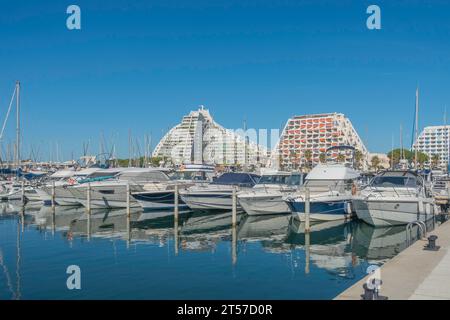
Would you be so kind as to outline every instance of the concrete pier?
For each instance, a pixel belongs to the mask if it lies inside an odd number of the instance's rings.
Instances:
[[[381,267],[381,275],[382,285],[379,294],[386,297],[390,300],[423,300],[450,299],[450,221],[447,221],[428,234],[438,235],[437,244],[441,248],[437,251],[427,251],[422,249],[429,243],[426,239],[418,241],[400,253]],[[361,300],[363,292],[363,284],[365,284],[368,276],[366,277],[336,297],[335,300]]]

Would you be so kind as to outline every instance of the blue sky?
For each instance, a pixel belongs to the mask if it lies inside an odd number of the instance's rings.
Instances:
[[[338,111],[346,114],[351,120],[371,152],[386,152],[391,146],[392,134],[399,144],[399,125],[403,124],[405,141],[411,141],[415,88],[419,84],[421,96],[420,126],[442,124],[445,105],[450,109],[450,4],[446,1],[249,1],[242,0],[156,1],[118,1],[72,0],[10,1],[0,0],[0,120],[4,118],[15,80],[20,79],[22,86],[24,157],[28,156],[32,145],[42,159],[47,159],[58,142],[62,159],[81,155],[83,141],[91,140],[91,153],[98,152],[101,133],[109,145],[114,139],[120,156],[127,157],[128,130],[142,142],[145,133],[152,133],[153,147],[166,129],[179,122],[183,115],[202,104],[209,108],[216,121],[228,128],[240,128],[245,117],[250,128],[278,128],[292,115]],[[66,28],[66,7],[74,3],[81,7],[82,30],[70,31]],[[373,3],[381,7],[382,30],[367,30],[366,25],[366,8]],[[4,146],[14,139],[14,123],[10,121],[4,139]]]

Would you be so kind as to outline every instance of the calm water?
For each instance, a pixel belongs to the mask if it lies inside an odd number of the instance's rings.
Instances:
[[[179,236],[175,238],[173,217],[170,212],[146,213],[134,212],[128,221],[125,210],[95,211],[88,220],[83,208],[57,208],[54,216],[50,207],[26,207],[24,215],[15,205],[0,203],[0,299],[331,299],[363,277],[369,264],[381,264],[405,248],[406,235],[404,227],[374,228],[359,222],[328,222],[313,225],[309,237],[304,238],[303,225],[286,216],[249,217],[241,214],[238,227],[232,230],[230,213],[211,214],[183,212],[179,222]],[[81,290],[68,290],[66,284],[67,277],[66,270],[69,265],[78,265],[81,269]]]

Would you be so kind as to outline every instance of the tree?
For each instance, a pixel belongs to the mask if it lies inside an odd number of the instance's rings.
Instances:
[[[373,156],[371,160],[371,164],[372,168],[376,169],[376,170],[378,169],[380,164],[380,160],[378,156]]]
[[[290,157],[291,167],[294,168],[295,164],[296,156],[296,152],[294,150],[290,150],[289,159]]]
[[[307,149],[306,151],[305,149],[304,156],[306,160],[307,167],[309,168],[311,164],[312,155],[312,151],[309,149]]]
[[[419,166],[423,168],[424,164],[429,161],[429,159],[428,155],[422,152],[418,152],[418,156],[417,154],[418,159],[417,159]],[[414,160],[414,155],[413,158]]]
[[[431,158],[432,166],[434,168],[438,167],[440,160],[440,156],[437,154],[433,154]]]
[[[152,166],[158,167],[159,166],[161,161],[164,161],[164,158],[162,157],[152,157],[149,159],[149,163],[150,162]]]
[[[390,151],[387,155],[389,157],[391,164],[393,160],[393,162],[394,167],[395,166],[399,163],[403,153],[404,160],[405,159],[409,161],[412,161],[414,157],[414,153],[409,150],[405,149],[404,148],[402,153],[402,149],[398,148]]]
[[[319,156],[319,159],[320,163],[325,163],[326,161],[326,155],[325,153],[321,153]]]
[[[347,157],[343,154],[341,153],[337,155],[337,161],[340,162],[345,162],[346,158]]]
[[[355,150],[354,159],[355,161],[355,165],[358,169],[359,168],[361,167],[361,163],[363,158],[363,153],[359,150]]]

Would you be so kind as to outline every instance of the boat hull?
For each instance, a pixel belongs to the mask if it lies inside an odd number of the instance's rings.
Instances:
[[[90,208],[101,209],[106,209],[127,208],[127,200],[126,185],[116,185],[118,186],[91,187],[90,196]],[[71,189],[70,190],[74,197],[76,197],[77,201],[83,205],[84,207],[88,207],[87,194],[87,186],[79,186]],[[141,207],[137,200],[130,196],[130,207],[134,208]]]
[[[278,195],[264,195],[246,196],[238,197],[239,204],[245,212],[249,215],[263,215],[284,214],[292,212],[289,207],[283,199],[282,194]]]
[[[310,208],[309,219],[312,221],[325,221],[342,220],[346,219],[351,218],[351,199],[338,199],[340,200],[318,201],[310,201]],[[305,221],[305,202],[297,199],[298,200],[288,200],[286,201],[290,208],[294,216],[301,221]]]
[[[71,190],[74,186],[65,185],[61,185],[59,186],[55,186],[55,202],[57,205],[64,206],[79,206],[80,204],[77,198],[72,195]],[[49,195],[51,201],[52,190],[52,186],[45,186],[41,188]]]
[[[175,198],[174,195],[174,191],[158,191],[156,192],[141,192],[132,194],[134,199],[140,204],[145,211],[156,210],[174,210],[174,202]],[[180,209],[184,209],[189,208],[179,196],[179,200],[178,207]]]
[[[423,201],[421,203],[415,199],[386,199],[378,200],[354,199],[353,202],[357,217],[367,223],[374,226],[388,226],[405,225],[414,221],[427,221],[434,216],[435,210],[433,203],[430,201]]]
[[[201,193],[187,193],[181,194],[181,198],[187,205],[190,209],[195,210],[232,210],[232,191],[228,192],[213,192],[209,193],[205,192]],[[242,207],[237,203],[237,210],[242,212]]]

